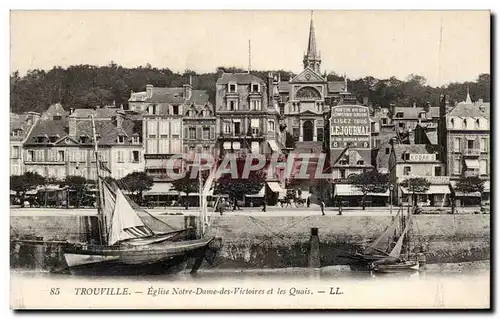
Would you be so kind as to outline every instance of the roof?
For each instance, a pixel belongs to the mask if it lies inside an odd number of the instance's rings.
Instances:
[[[266,83],[262,79],[254,75],[247,73],[223,73],[217,80],[216,84],[219,85],[224,85],[229,83],[230,82],[235,82],[239,84],[250,84],[255,82],[262,83]]]
[[[417,120],[419,118],[419,114],[420,114],[425,111],[423,107],[395,107],[393,117],[396,119],[413,119]],[[397,115],[399,113],[403,113],[403,117],[396,117],[396,113]]]
[[[132,93],[128,101],[131,102],[159,103],[176,104],[194,103],[197,104],[206,104],[209,99],[208,93],[204,90],[191,90],[191,96],[187,101],[185,94],[185,87],[175,88],[169,88],[151,87],[152,93],[150,98],[147,97],[147,91]]]
[[[408,161],[403,160],[403,154],[407,153],[412,154],[432,154],[436,152],[436,150],[432,145],[420,144],[396,144],[392,146],[395,154],[397,163],[404,163]]]
[[[336,93],[344,91],[345,87],[345,82],[343,81],[329,81],[328,83],[327,81],[328,88],[328,92],[331,93]]]
[[[26,145],[34,142],[34,138],[40,136],[57,136],[61,138],[67,135],[67,131],[68,119],[67,117],[63,117],[59,120],[55,120],[51,118],[47,119],[40,119],[34,127],[26,141]]]
[[[117,111],[121,111],[120,110],[119,108],[103,107],[105,108],[96,108],[98,109],[90,108],[85,108],[75,109],[70,115],[70,117],[85,118],[89,118],[91,114],[92,116],[93,114],[95,118],[111,118],[115,116],[116,116]]]
[[[290,86],[289,82],[280,82],[278,86],[278,87],[280,93],[283,92],[289,92],[290,90]]]
[[[12,136],[10,137],[11,141],[17,140],[20,141],[24,139],[27,135],[28,134],[31,127],[32,127],[32,122],[28,121],[31,117],[30,115],[25,113],[20,115],[12,113],[10,115],[10,133],[11,133],[15,130],[21,130],[21,134],[19,134],[16,136]]]
[[[489,118],[489,102],[487,107],[488,111],[483,111],[481,110],[479,105],[469,104],[465,104],[467,103],[459,102],[447,115],[451,116],[462,117],[469,117],[476,118],[485,117]]]
[[[436,131],[433,131],[429,132],[425,132],[425,133],[431,144],[436,145],[438,144],[438,133]]]

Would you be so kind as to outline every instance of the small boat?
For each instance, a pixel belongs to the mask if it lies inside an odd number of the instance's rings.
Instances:
[[[395,264],[379,264],[374,267],[373,271],[378,272],[383,272],[387,273],[394,272],[411,271],[415,271],[419,270],[419,262],[417,261],[403,261]]]

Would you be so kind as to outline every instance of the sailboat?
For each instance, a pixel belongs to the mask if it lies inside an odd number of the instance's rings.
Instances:
[[[370,264],[370,269],[376,272],[389,272],[412,271],[418,270],[420,263],[416,260],[408,260],[409,250],[409,244],[408,242],[409,232],[411,225],[411,214],[412,213],[408,212],[407,218],[403,219],[404,229],[391,250],[388,256],[375,261]],[[406,246],[406,255],[404,258],[402,252],[404,243]]]
[[[95,125],[92,117],[92,126],[94,134],[98,192],[98,211],[97,222],[90,222],[91,234],[86,242],[77,244],[64,248],[63,253],[67,268],[72,273],[115,275],[134,275],[176,273],[185,269],[188,259],[196,258],[192,271],[196,271],[208,252],[218,249],[221,242],[212,237],[206,237],[202,231],[200,238],[192,238],[191,229],[176,230],[165,232],[154,231],[147,223],[146,216],[155,217],[142,214],[133,205],[138,206],[125,195],[118,185],[113,185],[105,181],[99,174],[99,161],[95,136]]]

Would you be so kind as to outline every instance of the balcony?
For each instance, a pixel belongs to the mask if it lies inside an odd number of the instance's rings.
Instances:
[[[260,140],[265,138],[263,134],[261,133],[249,134],[239,133],[241,134],[227,133],[220,133],[218,137],[218,139],[223,140],[232,140],[247,139],[251,139]]]
[[[479,157],[480,155],[480,150],[478,149],[465,149],[463,153],[463,156],[466,157]]]

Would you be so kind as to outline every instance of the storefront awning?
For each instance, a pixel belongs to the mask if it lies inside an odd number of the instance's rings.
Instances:
[[[490,181],[484,181],[486,182],[482,185],[484,186],[483,192],[488,193],[490,192]]]
[[[240,142],[233,142],[232,145],[234,150],[239,150],[240,148]]]
[[[479,169],[480,165],[479,166],[479,162],[476,158],[476,160],[472,159],[467,159],[466,158],[465,163],[468,169]]]
[[[269,182],[267,183],[270,189],[274,192],[281,193],[281,192],[285,192],[279,184],[278,182]]]
[[[451,193],[450,189],[448,185],[430,185],[428,190],[427,191],[422,193],[423,192],[415,193],[418,194],[449,194]],[[409,194],[412,192],[407,189],[408,188],[401,187],[402,193],[405,194]]]
[[[150,195],[148,196],[155,195],[179,195],[179,192],[176,191],[172,189],[173,187],[172,183],[155,183],[152,188],[148,191],[144,192],[144,195]]]
[[[352,184],[336,184],[335,187],[334,192],[334,196],[363,196],[363,194],[361,190],[354,185]],[[368,196],[380,196],[385,197],[389,196],[389,191],[388,188],[385,192],[381,193],[367,193]]]
[[[231,142],[224,142],[223,144],[223,148],[227,150],[231,149]]]
[[[258,193],[254,194],[248,194],[244,196],[248,197],[264,197],[265,193],[265,185]]]
[[[268,140],[268,142],[272,151],[275,152],[280,152],[279,146],[277,145],[276,141],[272,140]]]

